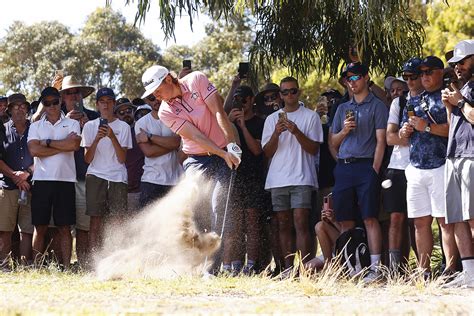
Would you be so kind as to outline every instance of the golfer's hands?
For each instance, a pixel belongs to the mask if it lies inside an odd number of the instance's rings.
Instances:
[[[241,161],[242,150],[240,148],[236,143],[229,143],[227,146],[227,151],[225,156],[224,157],[229,168],[233,169],[237,169]]]

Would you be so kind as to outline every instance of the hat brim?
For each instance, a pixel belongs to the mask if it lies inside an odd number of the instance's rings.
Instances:
[[[452,58],[448,60],[448,63],[456,63],[462,60],[468,56],[470,55],[456,55],[458,56],[453,56]]]
[[[136,109],[137,107],[131,103],[130,102],[126,102],[115,106],[113,110],[114,114],[115,113],[120,110],[123,106],[132,107],[130,108]]]
[[[74,86],[70,86],[64,89],[59,90],[60,94],[61,93],[70,89],[79,89],[81,92],[82,97],[85,98],[87,97],[95,91],[95,88],[91,86],[86,86],[78,85]]]
[[[164,79],[158,82],[155,82],[153,86],[147,89],[143,95],[142,94],[141,98],[144,99],[151,95],[161,84],[166,76],[162,78]]]
[[[255,98],[262,98],[265,93],[272,92],[279,92],[279,89],[275,89],[277,88],[273,89],[269,89],[263,90],[259,92],[255,95]]]
[[[31,106],[30,102],[26,101],[25,100],[24,104],[27,104],[28,108],[31,108]],[[8,108],[13,104],[18,102],[16,101],[14,102],[12,102],[7,104],[7,108]]]

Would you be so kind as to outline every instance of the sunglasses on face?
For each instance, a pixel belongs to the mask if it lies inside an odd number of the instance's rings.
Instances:
[[[153,102],[157,99],[156,98],[153,94],[151,94],[147,97],[146,98],[147,100],[151,102]]]
[[[416,80],[420,77],[419,76],[418,74],[413,74],[409,75],[403,74],[402,76],[403,80],[407,81],[410,80]]]
[[[432,68],[434,69],[421,70],[421,76],[429,76],[433,75],[433,74],[435,70],[440,70],[436,68]]]
[[[292,89],[288,89],[280,90],[280,93],[285,96],[289,95],[291,93],[292,95],[296,95],[298,92],[298,88],[290,88]]]
[[[268,95],[263,97],[264,102],[270,102],[275,100],[279,97],[278,96],[275,92],[274,94]]]
[[[76,90],[72,89],[70,90],[68,90],[64,91],[64,94],[67,95],[73,95],[80,94],[80,90]]]
[[[359,80],[363,77],[360,75],[355,75],[348,77],[345,79],[349,82],[354,82]]]
[[[21,109],[26,110],[28,108],[27,104],[14,104],[13,106],[12,104],[12,109],[16,110]]]
[[[55,99],[51,101],[42,101],[42,104],[46,107],[48,107],[52,105],[56,106],[60,104],[59,99]]]
[[[133,113],[133,109],[131,108],[126,108],[128,109],[118,111],[118,114],[122,116],[126,114],[131,114]]]

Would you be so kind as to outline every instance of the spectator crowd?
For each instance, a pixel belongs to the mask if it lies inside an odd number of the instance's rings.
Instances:
[[[299,257],[309,269],[320,270],[333,260],[338,237],[357,228],[363,229],[371,261],[360,274],[365,283],[383,281],[383,266],[396,275],[406,270],[411,251],[426,280],[435,277],[432,265],[434,243],[433,218],[438,227],[443,259],[440,275],[444,277],[446,287],[474,287],[474,182],[474,55],[474,40],[462,40],[446,55],[447,65],[437,56],[413,57],[401,64],[399,76],[387,76],[382,88],[371,81],[368,67],[353,56],[340,75],[339,82],[345,91],[341,94],[336,87],[323,92],[313,106],[302,103],[300,84],[295,77],[285,77],[278,83],[267,83],[256,93],[250,86],[242,84],[248,74],[240,72],[234,79],[225,100],[203,73],[185,67],[178,75],[156,64],[145,71],[142,78],[145,93],[131,101],[107,87],[96,89],[82,84],[72,76],[56,75],[50,86],[43,89],[38,100],[31,103],[19,92],[0,99],[0,271],[9,271],[14,263],[39,266],[55,259],[63,269],[88,269],[103,240],[105,225],[122,225],[147,206],[161,198],[189,173],[199,171],[215,185],[209,200],[209,221],[200,223],[200,228],[218,232],[222,238],[222,249],[215,256],[210,272],[219,275],[249,275],[262,272],[273,262],[274,272],[284,277]],[[95,92],[95,111],[84,106],[84,99]],[[71,265],[73,251],[78,261]],[[316,256],[318,243],[322,256]]]

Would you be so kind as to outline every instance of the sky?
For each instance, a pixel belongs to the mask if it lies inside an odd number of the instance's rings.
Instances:
[[[96,8],[105,6],[106,0],[15,0],[13,1],[2,1],[2,15],[0,19],[0,37],[4,36],[7,28],[11,25],[13,21],[21,21],[29,25],[41,21],[49,21],[56,20],[66,25],[74,32],[78,31],[84,24],[88,15],[92,13]],[[177,20],[175,30],[176,44],[186,45],[190,46],[196,43],[205,36],[204,25],[210,22],[210,18],[204,15],[200,15],[198,19],[193,22],[193,32],[191,32],[188,16]],[[157,2],[156,0],[152,2],[150,10],[147,14],[145,23],[140,26],[141,31],[158,46],[163,49],[174,44],[174,40],[171,39],[165,42],[159,19],[159,14]],[[113,9],[121,12],[129,23],[133,23],[136,11],[136,4],[132,3],[128,6],[125,5],[125,0],[113,0],[112,5]]]

